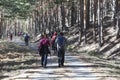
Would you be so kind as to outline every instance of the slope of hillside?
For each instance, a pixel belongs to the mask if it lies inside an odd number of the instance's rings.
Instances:
[[[72,52],[73,52],[74,55],[82,56],[81,57],[80,59],[84,61],[90,62],[95,64],[98,65],[98,71],[102,71],[108,74],[109,75],[113,75],[109,77],[116,78],[119,78],[117,79],[119,80],[120,74],[120,57],[119,59],[120,55],[120,39],[116,39],[116,33],[115,29],[111,26],[108,27],[104,27],[104,43],[100,49],[98,43],[95,43],[93,40],[92,35],[92,31],[93,29],[91,28],[87,30],[87,40],[88,42],[85,46],[83,40],[83,37],[82,40],[81,46],[78,42],[79,37],[78,30],[78,29],[74,27],[68,28],[70,29],[69,32],[68,37],[69,43],[68,50]],[[102,80],[106,80],[106,76],[105,78]],[[107,26],[110,25],[109,23]],[[114,79],[116,80],[118,80],[116,79]]]
[[[99,48],[99,44],[94,42],[92,36],[92,29],[89,29],[87,32],[88,36],[87,37],[87,42],[88,42],[85,46],[83,41],[83,39],[81,44],[78,43],[79,35],[77,31],[77,29],[73,29],[72,27],[72,30],[70,30],[68,38],[70,44],[69,48],[71,51],[71,49],[76,51],[79,52],[84,51],[86,52],[95,51],[95,52],[100,54],[104,56],[103,57],[107,59],[108,58],[112,58],[118,56],[119,56],[120,50],[120,39],[116,39],[116,33],[114,29],[112,28],[114,27],[106,27],[108,28],[103,28],[105,29],[104,32],[104,43],[101,48],[100,46]]]

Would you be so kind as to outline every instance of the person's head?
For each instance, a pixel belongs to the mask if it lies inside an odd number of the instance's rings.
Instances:
[[[57,32],[54,32],[54,35],[57,35]]]
[[[47,38],[48,38],[48,36],[45,32],[44,37]]]
[[[60,35],[63,36],[64,36],[63,32],[60,32]]]

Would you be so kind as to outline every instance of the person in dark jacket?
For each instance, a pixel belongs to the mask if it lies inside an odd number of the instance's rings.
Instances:
[[[56,41],[57,46],[58,60],[59,67],[60,67],[64,66],[65,52],[67,41],[67,40],[64,36],[63,32],[59,32],[61,33],[57,36],[55,43]]]
[[[28,46],[29,41],[29,37],[30,38],[28,34],[26,33],[24,36],[25,45]]]

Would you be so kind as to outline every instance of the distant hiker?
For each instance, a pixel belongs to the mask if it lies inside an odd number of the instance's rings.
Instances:
[[[22,32],[18,32],[18,36],[21,36],[22,34]]]
[[[58,57],[58,61],[59,67],[65,66],[64,65],[64,60],[65,54],[65,50],[67,42],[67,39],[65,38],[63,33],[61,31],[60,33],[56,39],[56,41],[55,41],[57,45],[57,49]]]
[[[57,51],[57,47],[55,41],[57,37],[57,32],[54,32],[54,33],[51,39],[52,49],[54,52],[55,55]]]
[[[26,32],[24,35],[24,37],[25,45],[28,46],[30,36],[29,38],[29,36]]]
[[[42,67],[46,68],[47,62],[47,58],[49,53],[50,55],[49,45],[50,47],[50,42],[46,33],[43,38],[40,39],[39,46],[38,47],[40,52],[41,58],[41,63]]]
[[[10,35],[10,40],[12,40],[13,36],[13,34],[11,32],[10,34],[9,37]]]

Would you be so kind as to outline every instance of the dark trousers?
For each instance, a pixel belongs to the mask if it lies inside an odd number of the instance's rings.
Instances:
[[[41,65],[44,67],[46,67],[47,63],[47,59],[48,55],[50,52],[48,46],[43,45],[41,48],[41,52],[40,50],[41,54]]]
[[[42,55],[41,53],[41,65],[44,67],[46,67],[47,63],[47,59],[48,55],[47,53],[43,53]]]
[[[56,43],[52,43],[52,50],[54,51],[54,55],[57,54],[57,48],[55,44]]]
[[[12,36],[10,36],[10,40],[12,40]]]
[[[28,40],[25,40],[25,45],[28,46]]]
[[[63,49],[58,49],[58,62],[59,66],[64,66],[64,62],[65,50]]]

